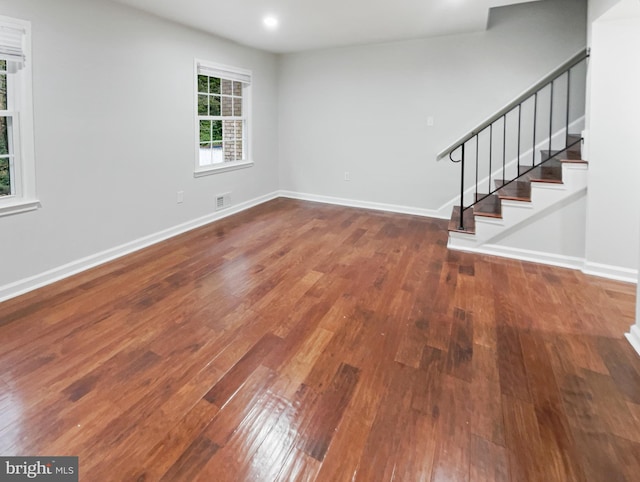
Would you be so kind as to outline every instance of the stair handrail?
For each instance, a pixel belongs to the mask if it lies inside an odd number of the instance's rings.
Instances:
[[[556,68],[533,85],[496,113],[467,133],[438,153],[436,159],[438,161],[449,155],[463,144],[470,140],[496,121],[508,113],[544,87],[570,69],[584,60],[589,56],[589,49],[585,47],[561,65]]]

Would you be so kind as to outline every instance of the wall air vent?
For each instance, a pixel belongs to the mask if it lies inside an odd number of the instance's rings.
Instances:
[[[215,209],[216,211],[224,209],[229,207],[231,203],[230,194],[231,193],[224,193],[226,194],[217,195],[215,199]]]

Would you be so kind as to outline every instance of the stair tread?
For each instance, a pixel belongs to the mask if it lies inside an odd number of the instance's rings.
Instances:
[[[551,160],[546,163],[533,169],[520,178],[525,181],[535,182],[556,183],[562,183],[562,167],[560,161],[555,160]],[[532,168],[530,166],[525,166],[519,165],[519,172],[522,173]]]
[[[455,206],[452,211],[452,213],[448,227],[449,231],[465,233],[471,234],[475,234],[475,221],[472,209],[465,210],[463,219],[464,223],[464,229],[459,229],[460,206]]]
[[[503,187],[503,180],[496,180],[495,184],[498,189],[497,193],[500,199],[531,202],[531,186],[530,182],[524,181],[514,181]]]
[[[498,218],[502,218],[501,203],[500,197],[494,194],[488,196],[484,194],[477,193],[477,199],[482,199],[473,205],[473,211],[474,215],[481,216]]]
[[[551,150],[553,151],[546,150],[542,150],[541,152],[543,160],[548,158],[552,158],[557,159],[562,162],[578,162],[582,163],[586,162],[581,157],[581,150],[576,151],[572,150],[559,151]]]

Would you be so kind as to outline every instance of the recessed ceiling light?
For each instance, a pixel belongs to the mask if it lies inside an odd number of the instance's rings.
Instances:
[[[263,18],[263,23],[267,29],[273,30],[277,28],[279,23],[278,19],[274,16],[272,15],[268,15]]]

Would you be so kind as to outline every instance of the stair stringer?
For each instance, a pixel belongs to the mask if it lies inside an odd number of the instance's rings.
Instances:
[[[483,252],[493,251],[486,248],[494,240],[518,229],[521,225],[534,216],[544,216],[544,213],[560,203],[586,190],[587,186],[587,164],[579,163],[562,163],[562,184],[535,182],[531,182],[531,202],[502,200],[502,218],[491,218],[480,216],[475,216],[475,234],[449,232],[448,248],[456,250]],[[505,256],[505,253],[494,253],[498,255]]]

